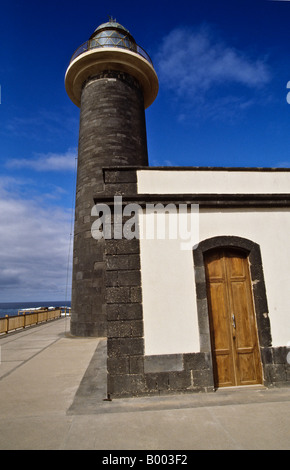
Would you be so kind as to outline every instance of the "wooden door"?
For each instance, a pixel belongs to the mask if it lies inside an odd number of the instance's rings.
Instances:
[[[205,266],[207,285],[211,335],[215,383],[216,387],[262,384],[262,371],[253,301],[249,267],[247,256],[237,250],[229,249],[211,250],[205,257]]]

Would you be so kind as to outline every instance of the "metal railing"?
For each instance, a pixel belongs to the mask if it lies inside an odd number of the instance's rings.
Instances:
[[[120,44],[117,45],[113,44],[105,44],[101,45],[96,43],[94,39],[87,41],[80,46],[78,48],[74,53],[71,58],[70,63],[77,57],[82,54],[90,50],[92,50],[98,48],[115,47],[119,48],[128,49],[138,54],[144,58],[153,65],[153,63],[150,57],[144,49],[140,46],[136,44],[132,44],[130,47],[126,45]]]
[[[30,311],[20,310],[16,316],[7,316],[0,318],[0,334],[6,334],[10,331],[12,331],[45,322],[66,316],[70,316],[71,309],[68,307],[61,307],[53,309],[42,309]]]

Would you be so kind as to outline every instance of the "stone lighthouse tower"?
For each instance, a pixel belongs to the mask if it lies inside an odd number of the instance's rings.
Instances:
[[[158,79],[149,56],[136,42],[128,30],[111,18],[110,21],[100,25],[86,42],[78,48],[72,57],[65,76],[65,85],[68,95],[74,104],[80,108],[80,118],[74,240],[71,334],[79,336],[98,336],[103,337],[107,335],[106,304],[104,279],[105,275],[105,240],[95,240],[91,234],[91,213],[93,206],[105,195],[104,167],[137,166],[148,166],[145,114],[145,109],[151,105],[158,93]]]

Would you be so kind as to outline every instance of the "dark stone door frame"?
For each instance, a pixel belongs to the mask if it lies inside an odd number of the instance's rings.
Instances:
[[[204,253],[216,248],[235,248],[247,254],[249,261],[253,295],[257,325],[258,334],[265,382],[269,382],[267,379],[267,362],[268,352],[272,345],[271,331],[264,276],[260,246],[252,241],[244,238],[233,236],[218,236],[202,241],[193,251],[194,264],[196,284],[197,306],[201,349],[201,352],[211,351],[211,347],[207,293],[204,260]]]

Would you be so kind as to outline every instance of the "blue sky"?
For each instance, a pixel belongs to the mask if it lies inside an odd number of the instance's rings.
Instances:
[[[20,0],[2,4],[0,23],[0,81],[1,91],[0,120],[0,301],[44,301],[69,299],[70,278],[67,274],[68,261],[71,257],[70,242],[78,135],[79,109],[70,102],[64,88],[64,74],[74,50],[89,38],[92,32],[111,15],[128,29],[137,41],[151,56],[159,78],[160,91],[156,100],[146,113],[149,159],[150,165],[199,166],[290,167],[290,106],[286,100],[290,78],[290,1],[244,0],[138,1],[48,1],[41,2]]]

